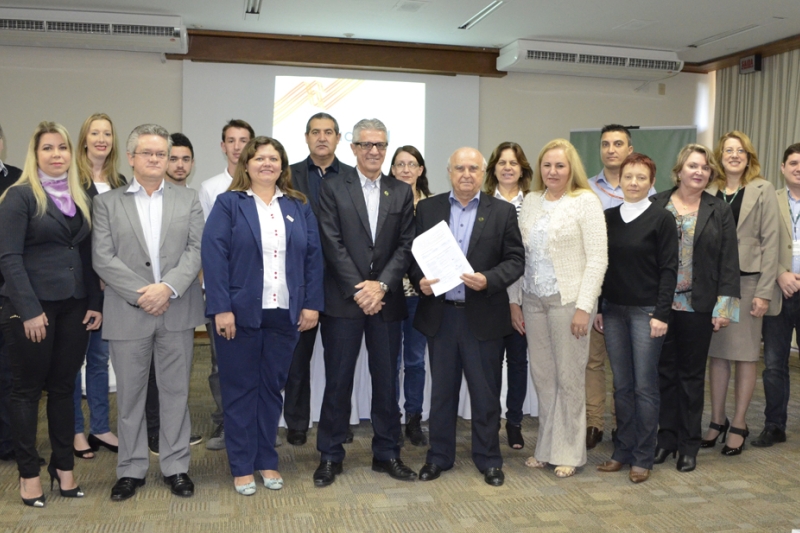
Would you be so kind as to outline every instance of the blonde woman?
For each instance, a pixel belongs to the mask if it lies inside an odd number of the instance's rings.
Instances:
[[[696,468],[696,457],[701,441],[701,421],[704,399],[705,367],[712,335],[739,318],[739,269],[735,226],[729,205],[705,191],[709,183],[719,175],[719,167],[710,149],[698,144],[689,144],[682,149],[672,170],[675,187],[653,196],[653,204],[667,209],[675,219],[679,243],[677,283],[667,330],[659,361],[659,382],[660,394],[659,427],[654,464],[663,464],[669,455],[679,455],[676,467],[679,472],[690,472]]]
[[[539,431],[534,455],[525,464],[536,469],[555,464],[555,475],[562,478],[571,476],[586,462],[585,369],[589,353],[589,332],[607,265],[607,237],[602,205],[590,188],[584,168],[573,145],[564,139],[555,139],[544,146],[539,155],[534,175],[533,190],[524,200],[520,216],[520,227],[526,252],[525,275],[509,289],[511,303],[522,306],[530,357],[530,369],[539,400]]]
[[[737,231],[740,285],[743,309],[740,309],[739,321],[713,335],[709,353],[710,358],[709,375],[712,413],[710,427],[700,447],[714,447],[718,439],[725,444],[721,453],[728,456],[740,455],[749,432],[745,420],[757,379],[756,367],[761,351],[762,320],[765,314],[775,317],[780,311],[782,298],[773,296],[777,274],[779,249],[779,208],[775,188],[760,175],[761,170],[756,152],[748,136],[740,131],[731,131],[722,136],[715,150],[715,156],[721,164],[720,174],[709,188],[709,192],[730,205]],[[726,401],[732,361],[736,363],[734,418],[729,421],[726,415]]]
[[[74,420],[73,399],[75,377],[82,363],[90,331],[98,329],[102,322],[99,281],[91,265],[91,221],[90,198],[81,184],[72,159],[72,145],[65,127],[52,122],[43,122],[38,125],[30,142],[22,177],[0,197],[0,227],[15,229],[0,232],[0,268],[5,279],[1,294],[4,298],[0,322],[7,345],[13,380],[11,395],[11,422],[14,429],[15,452],[20,476],[20,495],[27,506],[44,507],[45,499],[39,475],[39,459],[36,447],[38,407],[43,389],[47,390],[47,412],[50,442],[52,451],[48,468],[52,483],[57,480],[63,497],[80,497],[84,495],[74,480],[72,445]]]
[[[73,443],[73,452],[77,458],[92,459],[96,451],[102,446],[114,452],[118,450],[118,439],[109,427],[109,374],[108,370],[109,360],[108,341],[102,339],[102,327],[91,333],[86,354],[86,396],[90,414],[90,430],[88,438],[84,435],[84,422],[81,391],[82,387],[80,372],[76,377],[74,398],[75,410],[75,427]],[[115,128],[109,116],[104,113],[96,113],[89,116],[82,125],[76,145],[75,159],[78,175],[84,188],[92,196],[106,192],[125,184],[126,180],[118,171],[118,160]]]

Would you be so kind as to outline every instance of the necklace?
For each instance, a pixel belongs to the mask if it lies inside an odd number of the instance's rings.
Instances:
[[[546,198],[549,193],[549,196],[553,199],[549,201],[558,202],[559,202],[563,199],[566,194],[566,191],[563,192],[559,198],[555,198],[554,194],[550,192],[548,188],[546,188],[545,191],[544,197]]]
[[[724,201],[730,204],[732,204],[743,187],[739,186],[736,190],[734,194],[730,197],[729,201],[728,196],[725,189],[721,191],[723,198]]]
[[[680,204],[683,210],[687,212],[692,212],[697,210],[697,207],[694,207],[694,203],[690,204],[687,204],[680,195],[676,193],[677,194],[673,194],[672,198],[677,200]],[[698,203],[698,208],[699,206],[699,200]]]

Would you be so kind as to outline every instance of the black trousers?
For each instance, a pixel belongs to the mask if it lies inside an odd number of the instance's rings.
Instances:
[[[39,476],[39,458],[36,448],[36,439],[39,401],[43,390],[47,391],[47,412],[49,435],[52,451],[50,463],[58,469],[66,471],[73,471],[74,459],[72,452],[74,432],[74,401],[73,396],[76,375],[82,364],[88,344],[89,334],[83,322],[87,309],[87,300],[70,298],[66,300],[40,302],[48,322],[45,339],[37,344],[26,338],[22,321],[8,298],[4,302],[0,323],[8,352],[12,375],[11,406],[12,431],[19,473],[22,478],[33,478]]]
[[[310,379],[311,369],[310,364],[313,354],[318,328],[318,326],[300,333],[300,338],[294,351],[287,381],[285,386],[284,417],[288,429],[306,432],[310,423],[310,398],[311,392]]]
[[[372,447],[374,457],[379,460],[387,460],[399,457],[400,415],[396,394],[397,355],[401,341],[401,321],[385,322],[379,314],[355,319],[334,317],[323,315],[321,319],[321,332],[324,350],[326,382],[317,436],[317,448],[322,460],[340,462],[345,458],[344,444],[348,430],[355,369],[363,337],[366,343],[372,388],[371,419],[374,432]]]
[[[479,471],[502,467],[503,463],[499,445],[500,397],[501,364],[504,346],[503,338],[481,341],[476,338],[470,329],[465,309],[446,305],[441,327],[436,335],[428,338],[432,386],[429,425],[431,446],[427,454],[426,462],[434,464],[446,470],[454,466],[456,450],[456,429],[462,374],[466,377],[470,398],[472,414],[472,459]]]
[[[695,457],[698,452],[702,435],[701,422],[704,404],[704,390],[706,363],[713,330],[711,313],[686,312],[673,310],[669,322],[668,329],[659,360],[660,407],[659,416],[658,447],[667,450],[677,450],[679,454]]]

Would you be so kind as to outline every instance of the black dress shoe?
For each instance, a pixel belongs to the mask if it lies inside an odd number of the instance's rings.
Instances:
[[[696,457],[692,456],[684,455],[679,455],[676,466],[676,469],[681,472],[689,472],[693,471],[696,467]]]
[[[591,426],[587,427],[586,440],[586,449],[593,449],[596,445],[602,441],[603,435],[603,431],[596,427]]]
[[[145,485],[145,479],[141,479],[128,477],[123,477],[116,482],[111,492],[111,501],[122,501],[130,498],[134,496],[137,488]]]
[[[413,481],[417,479],[417,474],[403,463],[403,462],[399,457],[386,460],[379,460],[373,457],[372,466],[372,470],[377,472],[388,473],[392,478],[403,481]]]
[[[421,469],[419,473],[419,479],[422,481],[430,481],[439,478],[441,474],[444,469],[435,464],[431,463],[425,463]]]
[[[665,462],[669,455],[672,455],[673,459],[676,455],[676,450],[667,450],[662,448],[658,448],[655,453],[654,460],[654,464],[661,464]]]
[[[409,415],[407,421],[405,431],[405,435],[414,446],[425,446],[428,444],[428,440],[423,431],[421,425],[421,414],[417,414],[413,415]]]
[[[487,484],[498,487],[504,484],[504,474],[501,468],[497,467],[492,467],[485,470],[484,475],[484,479]]]
[[[287,439],[288,443],[295,446],[299,446],[305,444],[307,441],[307,431],[288,429],[287,434]]]
[[[170,476],[164,476],[164,480],[166,484],[170,485],[171,491],[175,495],[183,497],[191,497],[194,493],[194,484],[186,473],[183,473]]]
[[[353,442],[354,438],[354,434],[351,428],[349,426],[348,428],[346,438],[344,442],[346,443],[344,444],[349,444]]]
[[[782,443],[786,441],[786,435],[785,431],[775,427],[765,427],[758,437],[751,442],[752,446],[759,447],[770,447],[776,443]]]
[[[341,474],[343,470],[342,463],[340,462],[327,461],[323,460],[313,474],[313,478],[315,486],[320,487],[324,487],[330,485],[335,481],[336,475]]]
[[[153,436],[148,436],[148,446],[150,453],[156,456],[159,456],[159,438],[158,434]]]

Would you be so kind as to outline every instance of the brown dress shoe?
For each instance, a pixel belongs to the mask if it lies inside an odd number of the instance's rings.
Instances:
[[[603,431],[596,427],[591,426],[587,427],[586,441],[586,445],[587,449],[593,449],[596,445],[602,441],[603,435]]]
[[[597,471],[602,472],[619,472],[623,467],[623,463],[619,462],[612,459],[605,462],[597,466]]]
[[[651,470],[646,470],[638,472],[633,470],[629,471],[629,478],[631,482],[636,483],[641,483],[648,480],[650,475]]]

